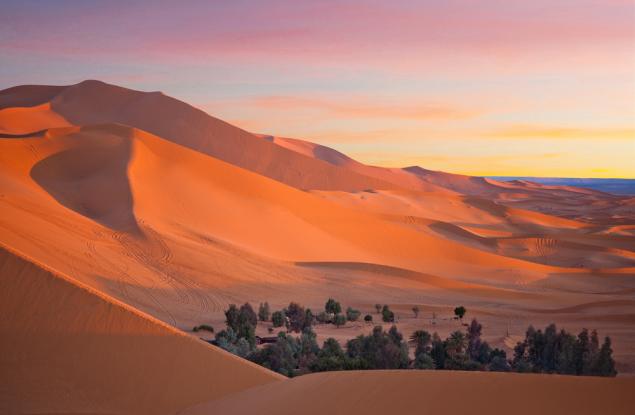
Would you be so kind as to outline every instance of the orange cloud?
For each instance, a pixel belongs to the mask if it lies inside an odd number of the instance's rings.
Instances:
[[[483,136],[490,138],[514,138],[519,139],[530,138],[563,139],[618,139],[635,140],[635,128],[582,128],[562,127],[531,125],[515,125],[483,134]]]
[[[268,96],[251,99],[250,104],[259,108],[283,110],[315,110],[327,113],[331,116],[342,118],[385,118],[415,120],[440,120],[463,119],[477,116],[477,112],[451,106],[429,103],[398,103],[390,104],[373,102],[372,98],[341,101],[337,102],[323,99],[285,96]]]

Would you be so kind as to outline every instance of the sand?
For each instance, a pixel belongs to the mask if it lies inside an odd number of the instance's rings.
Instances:
[[[488,373],[419,371],[362,371],[358,372],[333,372],[307,375],[280,383],[264,385],[180,412],[184,415],[200,415],[218,413],[249,414],[255,411],[261,414],[291,415],[297,413],[299,409],[306,414],[416,414],[439,414],[456,415],[468,413],[507,414],[529,415],[534,414],[630,414],[635,401],[632,391],[635,384],[635,379],[610,380],[606,379],[535,375]]]
[[[33,278],[56,281],[91,293],[58,320],[11,319],[32,328],[20,342],[29,351],[18,364],[30,369],[20,389],[42,387],[42,398],[28,411],[167,413],[204,401],[235,391],[278,377],[262,370],[251,376],[252,365],[237,370],[235,388],[199,371],[216,362],[217,351],[195,339],[192,326],[206,323],[222,329],[224,309],[231,303],[269,301],[275,310],[294,300],[319,311],[328,297],[372,314],[375,303],[388,304],[397,312],[399,329],[407,336],[419,328],[445,335],[461,326],[451,318],[454,306],[463,304],[483,324],[486,341],[509,352],[530,323],[541,327],[552,322],[573,332],[587,326],[612,337],[620,374],[635,374],[635,306],[630,300],[635,290],[635,199],[582,189],[517,182],[507,183],[410,167],[391,169],[364,165],[334,150],[307,141],[251,134],[159,92],[144,93],[93,81],[62,87],[26,86],[0,91],[0,243],[20,256],[4,252],[8,269],[29,268]],[[102,310],[85,323],[76,311],[90,307],[95,296],[111,310],[123,310],[151,327],[133,330],[163,333],[150,357],[176,353],[185,369],[174,374],[177,383],[192,390],[177,397],[158,393],[157,403],[125,396],[124,387],[135,390],[131,382],[114,385],[123,372],[111,359],[100,362],[94,357],[139,341],[137,335],[109,335],[128,324]],[[57,345],[68,344],[55,368],[74,367],[59,384],[89,377],[87,373],[112,367],[113,375],[100,384],[95,378],[85,385],[123,395],[119,401],[92,394],[63,406],[61,390],[34,384],[40,372],[24,362],[29,355],[41,363],[51,350],[25,344],[48,329]],[[365,323],[348,323],[340,329],[318,326],[318,341],[332,335],[342,341],[371,330]],[[138,390],[149,394],[169,378],[172,366]],[[29,291],[22,292],[23,306],[11,305],[14,315],[30,310]],[[12,276],[2,281],[20,292],[22,279]],[[34,310],[47,316],[48,305],[36,301]],[[87,352],[77,363],[69,364],[78,348]],[[423,311],[417,320],[410,310],[415,304]],[[8,356],[16,356],[16,343],[10,343]],[[71,336],[61,329],[79,324]],[[14,388],[13,408],[22,403]],[[196,370],[191,367],[200,360],[210,361]],[[259,325],[258,334],[267,334],[267,325]],[[237,361],[228,356],[227,366]]]
[[[60,274],[38,265],[4,248],[0,248],[0,296],[0,335],[0,412],[5,414],[20,413],[169,414],[188,405],[212,399],[263,383],[279,381],[282,377],[193,338],[131,307]]]

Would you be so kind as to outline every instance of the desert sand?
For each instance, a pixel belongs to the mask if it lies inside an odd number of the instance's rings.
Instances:
[[[493,180],[426,170],[420,167],[386,168],[364,165],[332,149],[302,140],[251,134],[159,92],[139,92],[95,81],[68,86],[22,86],[0,91],[0,242],[3,246],[3,280],[21,302],[2,303],[15,317],[2,333],[15,333],[15,342],[4,343],[10,353],[23,347],[29,352],[9,363],[25,372],[23,380],[10,388],[12,411],[169,413],[280,377],[220,352],[184,332],[203,322],[222,328],[223,310],[231,303],[268,301],[275,310],[295,300],[317,311],[330,296],[370,314],[375,303],[386,303],[396,310],[403,335],[422,328],[444,335],[458,328],[450,310],[462,303],[483,324],[486,341],[509,352],[528,325],[543,326],[552,322],[573,332],[586,327],[611,336],[620,375],[635,374],[635,199],[586,189]],[[63,394],[60,388],[94,373],[109,372],[86,383],[86,394],[97,389],[115,394],[143,380],[117,383],[130,359],[142,373],[151,364],[142,358],[152,359],[155,375],[139,392],[163,391],[171,381],[189,392],[142,399],[88,395],[72,404],[46,407],[45,402]],[[54,388],[36,383],[37,371],[50,350],[29,342],[47,331],[61,352],[56,371],[77,356],[77,360]],[[318,340],[331,336],[343,340],[371,330],[366,324],[349,324],[342,328],[317,328]],[[126,348],[127,342],[144,345],[120,363],[94,356]],[[211,374],[215,365],[241,366],[230,370],[236,382],[221,382]],[[25,409],[15,406],[25,394],[38,390],[42,399]],[[55,309],[68,296],[79,302],[64,313],[41,319]],[[430,382],[430,376],[455,376],[448,374],[404,374],[415,384]],[[373,385],[394,382],[386,374],[365,375]],[[583,381],[553,376],[549,381],[584,388]],[[183,372],[175,372],[175,361],[155,368],[162,355],[173,355]],[[540,385],[543,377],[512,376],[512,381]],[[283,382],[299,386],[335,374]],[[409,308],[419,305],[423,315],[415,320]],[[596,380],[615,383],[616,394],[627,380]],[[88,315],[77,312],[88,307],[98,310]],[[432,325],[431,313],[437,313],[439,321]],[[56,295],[48,285],[60,285]],[[229,397],[217,405],[232,405]]]
[[[200,415],[216,413],[248,414],[253,412],[255,407],[261,414],[296,414],[299,406],[305,414],[383,414],[402,413],[459,415],[487,407],[487,413],[513,413],[522,415],[541,414],[631,414],[635,399],[630,392],[633,386],[632,379],[618,379],[614,380],[553,376],[489,373],[414,371],[355,371],[349,372],[330,372],[303,376],[280,383],[263,385],[204,404],[198,405],[181,412],[185,415]]]
[[[104,294],[36,264],[4,248],[0,248],[0,292],[2,296],[0,303],[2,341],[0,345],[0,413],[144,413],[169,414],[185,406],[222,396],[260,384],[278,381],[283,377],[191,337]]]

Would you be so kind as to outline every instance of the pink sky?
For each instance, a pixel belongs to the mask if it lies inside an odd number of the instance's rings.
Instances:
[[[606,0],[464,1],[331,1],[133,2],[60,1],[47,3],[26,1],[4,2],[0,16],[0,88],[26,83],[71,84],[91,77],[143,90],[161,90],[204,109],[213,115],[253,131],[308,139],[330,145],[363,161],[386,165],[419,164],[428,168],[480,175],[518,175],[592,177],[635,177],[635,71],[635,1]]]

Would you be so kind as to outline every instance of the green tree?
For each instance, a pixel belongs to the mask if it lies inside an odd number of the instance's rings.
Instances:
[[[555,372],[561,374],[575,375],[577,370],[576,359],[575,352],[576,354],[576,337],[563,330],[561,330],[557,337],[555,354],[554,358],[555,360]]]
[[[432,346],[430,354],[434,362],[437,369],[445,369],[445,364],[446,358],[445,345],[437,333],[435,332],[432,338]]]
[[[467,354],[469,359],[476,361],[480,361],[481,359],[482,347],[484,343],[481,341],[482,325],[478,323],[476,319],[473,319],[467,330]]]
[[[300,348],[297,341],[291,336],[287,336],[282,332],[278,334],[277,342],[265,345],[262,349],[256,350],[248,357],[254,362],[277,372],[290,377],[294,376],[298,365],[297,355]]]
[[[282,311],[276,311],[271,315],[273,326],[276,327],[281,327],[283,326],[285,321],[285,317]]]
[[[230,304],[228,309],[225,311],[226,323],[227,327],[230,328],[236,332],[238,331],[239,319],[239,311],[238,307],[234,304]]]
[[[512,369],[511,368],[506,358],[498,355],[492,358],[488,368],[489,371],[496,372],[508,372]]]
[[[246,303],[241,306],[239,313],[239,320],[241,319],[245,322],[250,324],[254,326],[256,326],[258,321],[257,316],[252,307],[249,303]]]
[[[368,336],[362,335],[347,342],[347,352],[349,359],[349,368],[360,369],[404,369],[409,366],[408,349],[407,344],[400,340],[402,336],[395,327],[388,332],[384,332],[381,326],[376,326],[373,330],[372,334]]]
[[[591,374],[597,376],[602,376],[613,377],[617,375],[617,371],[615,367],[615,362],[613,359],[612,354],[611,339],[607,336],[604,341],[598,353],[596,358],[593,363],[591,369]]]
[[[325,305],[325,309],[326,313],[332,314],[335,315],[340,313],[341,311],[341,304],[332,298],[329,298],[326,303]]]
[[[346,360],[346,356],[339,343],[335,338],[328,338],[323,344],[322,348],[317,355],[317,359],[311,368],[315,372],[339,370],[343,370],[345,368]]]
[[[291,302],[288,307],[285,314],[288,319],[289,326],[289,330],[296,332],[300,332],[304,329],[306,320],[306,313],[304,308],[295,302]]]
[[[259,307],[258,316],[261,322],[262,321],[268,321],[270,317],[270,308],[268,302],[263,302],[265,303],[260,303]]]
[[[432,335],[424,330],[418,330],[414,332],[410,335],[410,340],[415,346],[415,357],[422,353],[428,354],[430,352],[432,344]]]
[[[454,314],[462,321],[463,318],[466,313],[466,311],[465,307],[461,306],[454,308]]]
[[[305,320],[303,329],[310,328],[312,327],[314,323],[315,317],[312,312],[311,309],[307,308],[305,312]]]
[[[235,304],[231,304],[225,312],[227,326],[232,329],[238,339],[245,338],[253,348],[255,345],[255,328],[257,324],[257,316],[253,309],[249,303],[246,303],[238,309]]]

